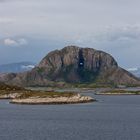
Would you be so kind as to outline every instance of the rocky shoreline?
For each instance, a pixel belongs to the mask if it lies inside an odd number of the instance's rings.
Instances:
[[[94,95],[140,95],[140,94],[128,93],[97,93]]]
[[[11,99],[13,100],[9,102],[11,103],[16,104],[30,104],[34,105],[39,104],[73,104],[82,103],[86,103],[95,101],[96,100],[91,97],[87,96],[82,96],[79,94],[69,97],[54,97],[56,98],[48,97],[44,98],[38,97],[33,97],[22,99]]]
[[[0,95],[0,99],[13,99],[17,98],[22,94],[18,93],[9,93],[11,94],[6,94]]]
[[[140,95],[140,90],[135,90],[137,91],[131,90],[126,90],[118,89],[115,89],[107,91],[97,92],[96,95]]]
[[[119,93],[113,94],[115,93],[111,94],[113,93],[103,93],[99,94],[94,94],[97,95],[107,95],[105,96],[109,95],[107,96],[111,95],[115,96],[116,95],[126,95],[124,96],[131,95],[129,96],[133,95],[137,95],[136,96],[140,95],[140,94],[136,94],[124,93]]]
[[[81,103],[85,103],[94,101],[96,100],[91,97],[87,96],[85,96],[78,94],[78,92],[60,92],[52,90],[49,91],[45,90],[34,90],[22,88],[23,87],[13,86],[7,85],[3,83],[0,83],[0,99],[10,99],[10,103],[19,104],[70,104]]]

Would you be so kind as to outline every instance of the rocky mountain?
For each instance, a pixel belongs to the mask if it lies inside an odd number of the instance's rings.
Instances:
[[[9,84],[15,84],[27,86],[48,86],[55,83],[86,83],[90,84],[92,83],[118,85],[138,85],[140,84],[140,80],[127,71],[119,67],[117,63],[114,58],[110,55],[102,51],[100,51],[90,48],[82,48],[75,46],[70,46],[66,47],[61,50],[56,50],[51,52],[46,56],[45,56],[39,64],[34,68],[30,71],[18,74],[13,73],[0,76],[0,80]]]
[[[15,73],[22,72],[30,70],[35,67],[35,63],[31,62],[21,62],[17,63],[13,63],[0,65],[0,73],[13,73],[11,72]]]

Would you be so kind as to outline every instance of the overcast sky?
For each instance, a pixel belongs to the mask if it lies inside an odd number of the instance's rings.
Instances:
[[[0,0],[0,64],[23,61],[29,61],[38,62],[50,51],[54,49],[59,49],[65,46],[70,45],[77,45],[83,47],[89,47],[105,51],[113,55],[118,62],[121,67],[127,68],[132,67],[136,67],[140,66],[139,62],[140,58],[140,7],[140,0]]]

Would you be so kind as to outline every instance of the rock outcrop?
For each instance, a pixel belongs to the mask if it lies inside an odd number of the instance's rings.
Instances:
[[[76,94],[76,95],[68,97],[59,97],[51,98],[47,97],[49,98],[44,98],[34,97],[23,99],[14,99],[10,102],[12,103],[19,104],[67,104],[82,103],[86,103],[95,101],[96,100],[91,97],[87,96],[81,96],[80,94]]]
[[[12,93],[8,92],[10,93],[4,94],[1,95],[0,93],[0,99],[14,99],[20,97],[22,93],[18,93],[14,92],[16,93]]]
[[[110,55],[102,51],[100,51],[90,48],[82,48],[74,46],[69,46],[67,47],[66,47],[61,50],[56,50],[51,52],[45,57],[43,59],[35,68],[30,71],[24,73],[16,74],[8,74],[1,76],[0,75],[0,80],[7,83],[12,84],[17,84],[27,86],[45,86],[59,82],[74,83],[100,83],[105,84],[126,85],[140,85],[140,80],[125,70],[119,67],[117,63],[114,58]]]

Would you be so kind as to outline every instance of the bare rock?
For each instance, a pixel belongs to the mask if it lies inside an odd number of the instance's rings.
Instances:
[[[49,98],[32,97],[24,99],[14,99],[10,102],[12,103],[19,104],[70,104],[81,103],[85,103],[94,101],[96,100],[91,97],[87,96],[82,96],[79,94],[77,94],[77,95],[69,97],[59,97],[51,98],[47,97]]]

